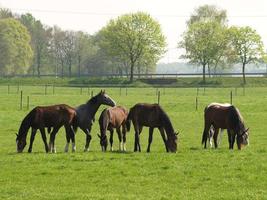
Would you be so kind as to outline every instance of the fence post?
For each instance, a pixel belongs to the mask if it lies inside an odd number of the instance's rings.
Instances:
[[[232,92],[231,90],[230,95],[230,102],[232,106],[232,95],[233,97]]]
[[[20,110],[22,110],[22,103],[23,91],[21,89],[20,98]]]
[[[160,103],[160,91],[158,91],[158,106]]]
[[[91,92],[91,99],[93,96],[93,89]]]
[[[82,86],[80,89],[80,95],[82,95]]]
[[[197,112],[198,108],[198,97],[196,97],[196,102],[195,100],[196,106],[197,107],[195,107]]]
[[[27,110],[29,110],[29,96],[27,96]]]

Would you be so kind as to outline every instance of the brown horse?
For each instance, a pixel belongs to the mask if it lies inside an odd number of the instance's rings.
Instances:
[[[119,142],[120,142],[119,148],[120,152],[121,150],[126,151],[126,132],[129,131],[130,127],[130,121],[126,121],[127,119],[128,113],[127,109],[121,106],[115,106],[117,107],[113,107],[106,109],[103,110],[99,118],[99,122],[100,130],[101,135],[97,134],[100,139],[100,143],[102,150],[102,151],[106,151],[107,147],[107,140],[106,131],[109,130],[110,132],[110,150],[113,151],[113,134],[114,130],[113,129],[115,128],[118,135]],[[122,136],[123,138],[123,144],[122,141]],[[121,128],[122,126],[122,130],[121,132]]]
[[[208,137],[211,126],[215,127],[214,128],[214,132],[213,136],[215,148],[217,148],[218,144],[217,143],[217,138],[220,127],[222,129],[227,129],[228,135],[229,149],[233,149],[235,138],[237,141],[237,146],[240,151],[241,147],[248,144],[248,135],[249,137],[248,129],[245,128],[244,122],[242,117],[239,111],[235,106],[228,104],[226,104],[212,103],[205,108],[204,115],[205,122],[204,129],[202,137],[202,144],[204,144],[204,148],[206,148],[207,139]]]
[[[150,146],[152,142],[154,128],[158,128],[160,132],[166,148],[167,153],[168,152],[176,152],[177,150],[177,137],[178,133],[175,133],[171,122],[168,116],[164,110],[157,104],[138,103],[130,109],[127,120],[131,120],[134,126],[135,132],[135,138],[134,151],[141,151],[140,143],[139,139],[139,135],[142,131],[143,126],[149,127],[149,138],[148,143],[147,152],[150,152]],[[166,132],[167,138],[166,140],[165,132]]]
[[[30,111],[23,120],[20,126],[19,131],[17,135],[16,141],[17,145],[17,152],[21,153],[26,145],[26,140],[28,131],[31,127],[32,129],[29,147],[28,152],[32,152],[32,147],[35,136],[38,129],[40,130],[45,147],[46,153],[50,149],[52,152],[56,152],[54,143],[56,134],[61,127],[64,126],[66,131],[66,137],[69,142],[71,138],[75,145],[74,132],[72,126],[76,121],[76,114],[75,109],[69,106],[64,104],[48,106],[39,106]],[[47,144],[45,130],[46,126],[50,131],[53,127],[53,131],[51,132],[49,145],[49,148]]]
[[[82,129],[82,130],[86,135],[86,142],[84,151],[89,151],[89,145],[92,137],[91,136],[91,130],[95,116],[95,115],[97,111],[101,105],[115,106],[116,102],[110,97],[106,94],[106,92],[101,90],[98,94],[94,96],[84,104],[81,105],[76,108],[75,108],[77,116],[77,123],[73,126],[75,133],[78,127]],[[68,144],[67,142],[65,149],[66,152],[68,148]]]

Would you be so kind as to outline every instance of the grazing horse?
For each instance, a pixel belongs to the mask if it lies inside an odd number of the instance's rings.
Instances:
[[[167,153],[168,152],[176,152],[177,150],[177,137],[178,133],[175,133],[171,122],[168,116],[164,110],[157,104],[138,103],[130,109],[127,120],[131,120],[134,126],[135,132],[135,139],[134,150],[135,152],[139,150],[141,152],[140,142],[139,139],[139,135],[142,131],[143,126],[149,127],[149,138],[148,143],[147,152],[150,152],[150,146],[152,142],[153,136],[153,132],[154,128],[158,128],[160,132],[166,148]],[[166,140],[165,132],[166,132],[167,138]]]
[[[64,126],[66,131],[66,137],[69,142],[71,138],[75,145],[74,132],[72,127],[76,122],[76,114],[75,109],[69,106],[64,104],[48,106],[37,106],[26,115],[21,124],[17,136],[16,140],[17,146],[17,152],[21,153],[26,145],[26,140],[28,131],[31,127],[32,129],[28,153],[32,152],[32,147],[35,136],[38,129],[40,130],[45,147],[46,152],[50,151],[52,152],[56,152],[54,143],[56,134],[61,127]],[[53,127],[53,131],[51,132],[49,145],[49,148],[47,144],[45,130],[46,126],[50,131]]]
[[[241,147],[248,144],[248,135],[249,137],[248,129],[245,128],[244,122],[242,117],[238,109],[234,106],[230,104],[226,104],[212,103],[205,108],[204,113],[204,118],[205,122],[204,129],[202,137],[202,144],[204,144],[204,148],[206,148],[207,139],[208,137],[209,131],[212,125],[214,128],[214,134],[213,136],[215,149],[218,145],[217,142],[217,138],[220,127],[222,129],[227,129],[229,146],[229,149],[233,149],[235,138],[237,141],[237,146],[240,151]]]
[[[213,143],[212,141],[215,131],[215,129],[212,124],[209,131],[209,136],[208,134],[209,139],[210,147],[213,147]],[[223,136],[224,129],[222,129],[221,128],[219,137],[217,141],[218,145],[220,145],[222,138],[222,134]]]
[[[74,131],[76,131],[79,126],[86,135],[86,142],[84,151],[89,151],[89,146],[91,139],[91,130],[95,115],[97,111],[101,105],[115,106],[116,104],[114,100],[108,96],[105,92],[101,90],[97,95],[93,97],[85,104],[83,104],[79,106],[75,109],[77,114],[77,123],[74,127]],[[67,142],[65,149],[66,151],[68,148],[68,144]]]
[[[106,131],[109,130],[110,132],[110,150],[113,151],[113,146],[112,148],[113,142],[113,134],[114,130],[113,129],[115,128],[118,135],[119,142],[120,142],[119,148],[120,152],[121,150],[126,151],[126,132],[129,131],[130,127],[130,121],[127,121],[128,112],[127,109],[121,106],[115,106],[115,107],[104,109],[101,114],[99,118],[99,122],[100,130],[101,135],[97,134],[100,139],[100,143],[102,150],[102,151],[106,151],[107,147],[107,140]],[[122,136],[123,138],[123,144],[122,141]],[[122,126],[122,130],[121,132],[121,128]]]

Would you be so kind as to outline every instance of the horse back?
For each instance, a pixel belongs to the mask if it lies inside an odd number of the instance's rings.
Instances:
[[[35,107],[35,114],[33,122],[33,126],[53,127],[59,126],[57,127],[59,127],[63,125],[70,124],[71,124],[74,119],[75,119],[76,115],[75,109],[69,106],[64,104],[59,104],[61,105],[45,106],[41,106]]]

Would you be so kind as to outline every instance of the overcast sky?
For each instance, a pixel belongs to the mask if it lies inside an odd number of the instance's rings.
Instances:
[[[13,12],[20,13],[30,12],[36,18],[41,20],[41,22],[50,26],[57,25],[64,29],[77,30],[81,30],[93,34],[103,27],[111,19],[123,14],[131,12],[142,11],[149,13],[154,18],[158,20],[161,25],[163,33],[166,37],[168,45],[168,50],[166,54],[161,60],[161,62],[173,62],[179,60],[180,51],[177,51],[177,44],[186,28],[185,24],[196,7],[206,4],[215,5],[222,9],[226,9],[229,21],[229,25],[250,26],[255,29],[261,36],[266,48],[267,46],[267,0],[187,0],[183,1],[175,0],[0,0],[0,6],[11,9]]]

